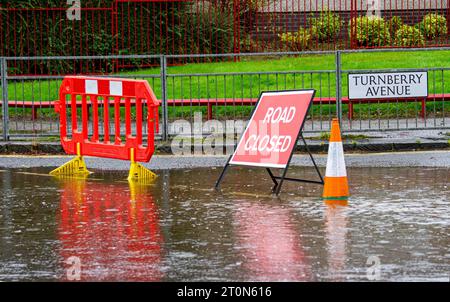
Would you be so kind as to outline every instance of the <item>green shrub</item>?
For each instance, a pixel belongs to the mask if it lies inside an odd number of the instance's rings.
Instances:
[[[414,27],[406,25],[404,25],[396,32],[395,37],[395,45],[398,46],[404,47],[419,46],[424,46],[425,44],[425,39],[420,30]]]
[[[446,18],[440,15],[436,14],[427,14],[424,18],[421,23],[419,23],[417,27],[421,30],[426,39],[432,40],[442,36],[446,35],[448,31],[447,22]]]
[[[320,13],[319,17],[310,19],[311,28],[312,32],[319,42],[329,41],[331,40],[335,40],[340,32],[343,25],[343,21],[342,21],[340,16],[328,10],[325,10]]]
[[[353,32],[358,45],[363,46],[384,46],[390,43],[391,37],[388,26],[383,18],[377,17],[372,17],[363,16],[352,19],[349,25],[349,35],[352,35]]]
[[[402,18],[398,16],[394,16],[388,21],[388,25],[391,33],[393,36],[403,25],[404,24]]]
[[[282,33],[278,35],[281,41],[286,43],[286,47],[287,46],[289,50],[295,51],[299,51],[303,50],[308,49],[311,43],[312,36],[310,30],[307,30],[301,27],[300,27],[298,31],[294,32]]]
[[[207,5],[205,1],[204,8],[200,7],[198,9],[198,14],[193,8],[189,13],[184,16],[181,26],[180,34],[185,36],[188,43],[188,49],[183,49],[184,45],[179,45],[181,53],[190,51],[192,53],[227,53],[232,51],[233,47],[233,21],[232,14],[227,7],[223,7],[211,5]],[[197,30],[192,30],[194,28]]]

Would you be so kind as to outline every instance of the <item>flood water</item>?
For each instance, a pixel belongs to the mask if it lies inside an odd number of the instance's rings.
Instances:
[[[351,193],[347,206],[327,204],[320,199],[322,186],[310,184],[286,183],[279,198],[269,196],[271,182],[263,169],[232,168],[226,176],[221,192],[211,190],[221,169],[205,169],[156,171],[160,178],[152,186],[131,186],[125,181],[126,173],[96,173],[87,180],[67,180],[38,175],[48,173],[50,169],[4,170],[0,172],[0,280],[44,280],[67,281],[73,271],[73,256],[81,266],[79,271],[81,280],[118,281],[363,281],[371,280],[408,281],[450,281],[450,169],[396,168],[358,168],[348,169]],[[289,174],[295,177],[314,178],[314,170],[307,168],[292,168]]]

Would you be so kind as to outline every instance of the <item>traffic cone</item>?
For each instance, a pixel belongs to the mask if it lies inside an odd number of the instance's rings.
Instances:
[[[325,182],[323,195],[323,199],[328,200],[347,200],[349,196],[349,190],[344,155],[339,123],[338,119],[333,119],[332,123],[328,154],[325,178],[324,181]]]

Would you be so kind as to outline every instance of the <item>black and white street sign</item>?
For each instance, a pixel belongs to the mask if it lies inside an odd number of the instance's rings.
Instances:
[[[428,97],[428,76],[427,72],[396,72],[394,73],[371,73],[349,74],[348,79],[349,99],[373,99],[396,98]]]

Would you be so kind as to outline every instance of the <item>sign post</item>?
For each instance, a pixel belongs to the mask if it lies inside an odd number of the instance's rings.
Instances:
[[[262,167],[266,169],[274,184],[272,192],[278,195],[281,189],[284,180],[293,181],[323,184],[323,179],[311,153],[301,133],[305,120],[315,94],[315,90],[297,90],[266,92],[262,92],[246,128],[239,141],[234,152],[229,158],[216,184],[216,188],[218,188],[229,166],[235,165],[240,166]],[[301,138],[320,178],[320,181],[297,179],[285,177],[296,145],[299,138]],[[283,169],[282,176],[275,176],[270,168]]]

